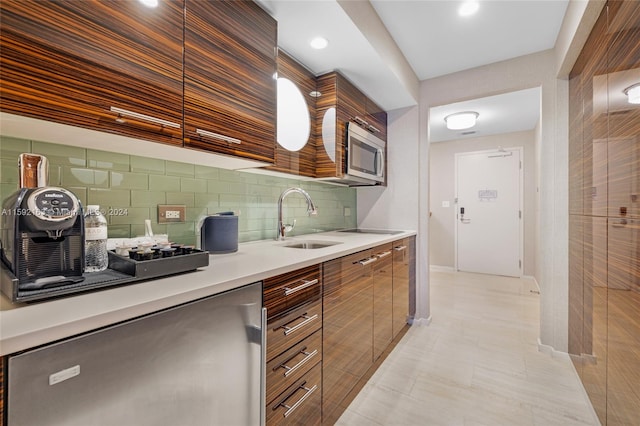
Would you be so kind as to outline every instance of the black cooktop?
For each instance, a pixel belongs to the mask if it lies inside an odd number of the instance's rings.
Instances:
[[[353,233],[376,234],[380,234],[393,235],[401,233],[405,231],[391,230],[370,229],[356,228],[351,228],[353,229],[348,229],[340,230],[337,232]]]

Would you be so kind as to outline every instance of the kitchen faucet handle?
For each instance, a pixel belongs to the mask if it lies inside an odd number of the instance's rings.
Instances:
[[[293,224],[285,224],[283,225],[285,234],[286,233],[289,232],[293,230],[296,224],[296,219],[294,219],[293,222]]]

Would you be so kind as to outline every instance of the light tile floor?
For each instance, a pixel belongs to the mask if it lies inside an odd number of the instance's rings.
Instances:
[[[569,358],[539,352],[537,342],[539,335],[539,295],[530,291],[537,289],[531,280],[475,274],[447,272],[431,272],[430,289],[432,322],[429,326],[415,326],[410,329],[338,421],[338,425],[533,425],[539,426],[598,425],[593,412]]]

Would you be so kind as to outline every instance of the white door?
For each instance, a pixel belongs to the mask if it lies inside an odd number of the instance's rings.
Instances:
[[[456,154],[456,254],[457,270],[471,272],[518,277],[522,275],[522,181],[521,148]]]

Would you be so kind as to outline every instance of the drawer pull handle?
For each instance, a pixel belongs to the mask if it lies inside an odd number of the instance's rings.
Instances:
[[[385,251],[387,252],[383,252],[376,255],[378,258],[379,259],[383,258],[391,254],[391,251]]]
[[[318,385],[308,388],[303,385],[298,388],[307,391],[298,401],[291,406],[282,403],[280,404],[284,407],[288,409],[284,414],[285,418],[292,414],[304,401],[316,391]]]
[[[317,349],[312,352],[308,352],[304,350],[300,351],[300,353],[306,355],[302,360],[292,367],[289,367],[285,365],[281,365],[283,366],[280,366],[286,370],[284,374],[285,378],[292,374],[298,369],[318,354],[318,350]]]
[[[381,131],[381,130],[372,125],[368,125],[367,129],[371,132],[374,133],[380,133]]]
[[[287,296],[297,292],[314,285],[318,283],[318,279],[307,281],[309,280],[301,280],[303,284],[300,285],[296,287],[292,288],[285,287],[284,290],[284,295]]]
[[[393,249],[397,251],[402,251],[406,249],[407,247],[403,245],[404,246],[398,246]]]
[[[377,259],[376,257],[371,257],[371,258],[359,261],[358,263],[363,266],[369,265],[370,264],[378,260]]]
[[[310,317],[305,314],[300,317],[300,318],[304,318],[305,320],[298,324],[292,327],[285,326],[281,327],[284,328],[284,332],[285,336],[290,334],[296,331],[312,322],[318,318],[318,314],[314,314],[314,315]]]
[[[180,128],[180,124],[173,122],[161,119],[151,116],[143,114],[138,113],[124,109],[111,106],[110,111],[118,114],[116,121],[120,122],[125,121],[120,117],[130,117],[160,125],[165,127]]]
[[[215,139],[220,140],[231,143],[240,144],[243,142],[239,139],[231,137],[217,133],[204,130],[200,129],[196,129],[196,133],[201,136],[209,137]]]

